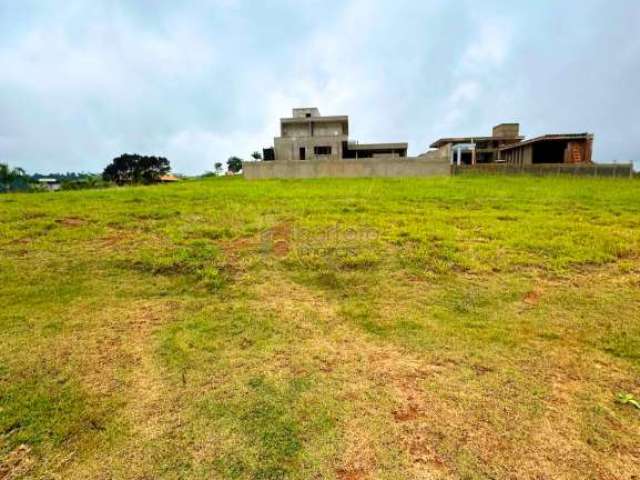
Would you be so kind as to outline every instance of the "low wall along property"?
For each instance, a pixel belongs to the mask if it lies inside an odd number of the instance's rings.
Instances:
[[[277,161],[243,162],[243,176],[250,180],[275,178],[368,177],[412,177],[472,174],[507,174],[558,175],[591,176],[596,177],[633,177],[632,164],[550,164],[516,165],[501,163],[466,165],[450,165],[447,159],[425,159],[421,157],[412,157],[374,158],[357,160],[351,159],[337,160]]]
[[[516,165],[501,163],[494,163],[492,164],[460,165],[453,165],[451,169],[452,174],[456,175],[477,173],[482,174],[527,174],[547,176],[548,175],[568,175],[602,177],[633,177],[632,164],[546,164]]]
[[[391,158],[381,158],[332,160],[282,161],[243,162],[243,174],[246,179],[290,178],[351,177],[408,177],[450,175],[450,166],[447,160],[428,160],[418,157],[410,157],[402,158],[395,157]]]

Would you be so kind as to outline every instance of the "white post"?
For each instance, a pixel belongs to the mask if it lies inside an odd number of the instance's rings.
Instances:
[[[457,165],[460,166],[461,164],[461,149],[459,146],[457,149]]]

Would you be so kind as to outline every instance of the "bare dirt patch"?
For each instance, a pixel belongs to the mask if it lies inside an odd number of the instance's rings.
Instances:
[[[32,449],[29,446],[22,444],[9,453],[6,457],[0,460],[0,480],[11,480],[23,475],[29,471],[34,462],[30,454]]]
[[[393,413],[394,419],[398,422],[404,422],[414,420],[418,418],[419,412],[417,406],[413,404],[410,404],[402,409],[396,410]]]
[[[56,223],[68,227],[79,227],[87,224],[87,221],[81,218],[77,217],[67,217],[60,219],[56,220]]]
[[[275,257],[285,257],[289,253],[292,234],[292,224],[285,222],[283,222],[278,224],[271,229],[272,250]]]
[[[228,258],[235,259],[248,253],[254,253],[260,248],[260,239],[255,236],[250,237],[239,238],[226,241],[220,243],[222,249]]]
[[[135,240],[136,236],[133,232],[126,231],[122,230],[123,231],[115,231],[101,238],[101,247],[102,247],[108,250],[112,250],[119,249]]]
[[[362,470],[356,470],[338,469],[336,471],[336,475],[339,480],[361,480],[366,478],[365,472]]]
[[[523,302],[529,305],[535,305],[539,302],[542,295],[544,291],[541,286],[538,286],[526,293],[523,298]]]

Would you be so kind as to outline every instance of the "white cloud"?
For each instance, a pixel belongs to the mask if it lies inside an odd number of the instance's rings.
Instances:
[[[513,39],[513,30],[511,22],[510,22],[501,17],[491,18],[486,18],[478,19],[478,30],[477,34],[471,41],[461,58],[461,73],[466,74],[477,72],[484,72],[488,70],[500,68],[505,62],[509,54]]]
[[[458,84],[448,97],[445,107],[445,114],[443,120],[444,127],[448,129],[453,128],[460,122],[473,104],[479,97],[481,93],[481,87],[476,81],[463,81]]]

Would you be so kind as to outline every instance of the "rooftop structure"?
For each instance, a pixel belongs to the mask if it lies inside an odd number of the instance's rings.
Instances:
[[[524,137],[519,136],[519,123],[503,123],[493,127],[492,136],[457,137],[447,138],[442,138],[437,140],[430,145],[430,148],[439,148],[447,144],[483,142],[488,141],[507,143],[513,143],[517,140],[522,140]]]
[[[441,138],[429,145],[438,151],[429,153],[433,156],[450,158],[450,163],[466,163],[470,164],[483,163],[491,163],[497,161],[499,157],[499,148],[512,144],[519,143],[524,137],[519,135],[519,123],[503,123],[493,127],[492,136],[478,136]]]

